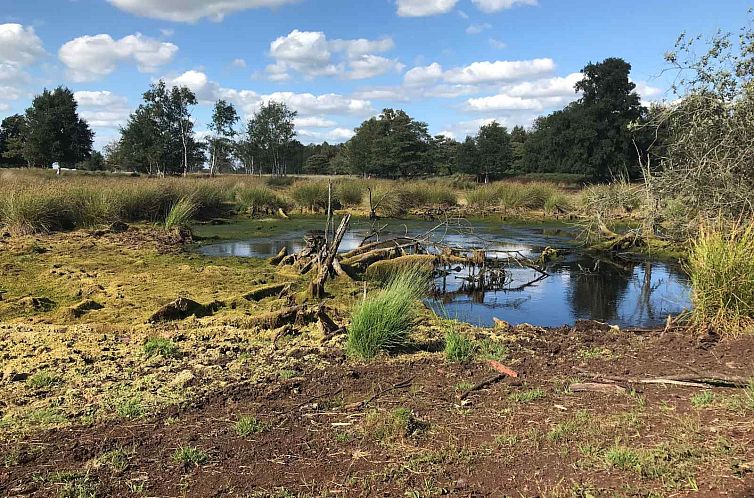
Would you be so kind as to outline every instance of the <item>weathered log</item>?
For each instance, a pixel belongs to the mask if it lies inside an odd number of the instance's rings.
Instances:
[[[338,249],[347,230],[350,222],[351,214],[346,214],[343,218],[335,234],[335,238],[327,249],[322,262],[321,262],[318,274],[312,282],[310,288],[311,295],[318,298],[324,296],[324,284],[328,277],[332,267],[332,263],[336,256]]]
[[[278,266],[285,266],[294,264],[297,258],[295,254],[291,254],[286,256],[279,262]]]
[[[573,392],[595,392],[612,394],[610,393],[625,393],[626,389],[623,387],[616,384],[597,383],[593,382],[586,383],[574,383],[569,386],[569,390]]]
[[[277,265],[281,263],[283,259],[287,256],[287,247],[283,246],[277,254],[277,255],[269,259],[270,264],[275,265]]]
[[[386,248],[373,250],[366,253],[342,260],[342,263],[352,266],[359,266],[365,268],[377,261],[385,259],[391,259],[401,255],[400,249],[397,245],[396,247]]]
[[[276,329],[281,327],[286,324],[291,324],[295,323],[299,314],[304,313],[305,307],[301,305],[297,306],[288,307],[278,311],[261,314],[252,318],[251,323],[254,326],[271,329]]]
[[[333,269],[338,276],[344,277],[348,279],[352,279],[351,275],[348,274],[346,270],[344,270],[339,261],[336,257],[333,261],[332,265]]]
[[[396,247],[396,246],[418,244],[417,240],[405,237],[395,237],[397,238],[364,244],[342,255],[343,259],[353,258],[354,257],[376,249],[380,249]]]
[[[279,283],[275,284],[269,284],[255,287],[241,297],[249,301],[259,301],[268,297],[278,296],[290,289],[291,283]]]
[[[375,279],[387,278],[396,273],[405,270],[417,269],[431,273],[434,269],[438,261],[438,257],[433,255],[406,255],[397,257],[390,259],[384,259],[373,263],[368,266],[366,270],[366,274],[368,278],[377,278]]]

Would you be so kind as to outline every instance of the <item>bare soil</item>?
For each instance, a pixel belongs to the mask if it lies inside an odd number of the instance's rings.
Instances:
[[[518,326],[502,361],[520,374],[470,394],[464,402],[457,395],[495,372],[483,358],[467,365],[448,363],[441,353],[425,348],[363,364],[346,359],[339,347],[298,351],[298,355],[317,354],[320,359],[287,378],[234,381],[189,404],[171,406],[145,419],[109,421],[50,430],[0,444],[5,463],[0,469],[0,496],[148,496],[152,497],[289,496],[577,496],[661,496],[754,497],[754,392],[741,389],[645,384],[626,385],[626,393],[570,392],[567,386],[583,378],[582,371],[631,377],[651,377],[705,370],[727,375],[754,377],[754,336],[704,341],[689,331],[620,332],[587,322],[574,327],[546,330]],[[205,456],[196,464],[176,460],[176,450],[195,447]],[[260,423],[253,433],[240,436],[235,423],[246,415]]]

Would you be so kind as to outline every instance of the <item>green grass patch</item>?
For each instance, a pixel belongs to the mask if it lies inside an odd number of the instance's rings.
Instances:
[[[461,333],[457,331],[454,325],[449,325],[445,335],[445,342],[444,351],[446,359],[451,362],[458,363],[467,363],[472,360],[477,349],[475,343]]]
[[[706,390],[692,396],[690,400],[691,403],[694,407],[699,408],[707,406],[713,403],[715,399],[713,391]]]
[[[242,437],[246,437],[253,434],[257,434],[262,432],[266,429],[266,425],[260,422],[259,420],[252,416],[244,416],[237,421],[235,425],[235,429],[237,434]]]
[[[187,467],[192,466],[198,466],[208,461],[209,457],[205,451],[195,446],[181,446],[175,450],[172,456],[172,460]]]
[[[425,292],[427,285],[427,274],[415,271],[408,271],[397,274],[389,280],[384,289],[369,296],[355,307],[348,332],[346,348],[349,355],[363,359],[371,359],[382,351],[393,351],[408,345],[411,327],[415,324],[417,309],[417,301]]]
[[[38,371],[29,377],[26,382],[29,387],[35,389],[42,389],[51,387],[62,382],[61,378],[55,374],[48,371]]]
[[[145,414],[145,410],[141,398],[137,396],[126,398],[117,403],[115,413],[120,417],[128,419],[134,419],[139,418]]]
[[[697,238],[693,241],[687,265],[687,269],[691,277],[693,310],[692,315],[694,322],[701,326],[713,325],[725,331],[733,333],[747,332],[754,333],[754,256],[754,221],[747,224],[738,224],[731,227],[718,227],[703,226]]]
[[[546,394],[544,390],[540,388],[535,388],[525,391],[512,393],[509,397],[510,400],[515,402],[526,403],[535,401],[546,397]]]
[[[166,216],[164,225],[167,230],[180,227],[185,227],[189,225],[192,218],[197,211],[198,207],[194,201],[187,197],[183,197],[174,204],[171,207]]]
[[[161,356],[165,358],[176,358],[180,357],[180,350],[176,344],[171,340],[166,338],[156,337],[148,339],[143,348],[146,357]]]

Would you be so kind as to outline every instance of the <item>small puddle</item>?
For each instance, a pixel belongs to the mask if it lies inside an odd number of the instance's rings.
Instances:
[[[435,292],[425,301],[438,313],[479,326],[492,326],[494,317],[513,324],[528,323],[540,326],[557,326],[574,323],[577,319],[591,319],[626,327],[651,327],[663,324],[669,314],[675,315],[690,307],[690,294],[688,277],[677,264],[651,261],[636,262],[599,259],[580,250],[576,242],[576,229],[562,224],[519,225],[490,222],[485,220],[436,229],[432,234],[432,240],[460,248],[484,247],[488,254],[494,251],[515,251],[535,260],[546,247],[564,249],[566,255],[547,265],[546,270],[549,275],[545,279],[533,269],[507,266],[505,285],[497,290],[477,290],[469,281],[470,268],[462,267],[435,279]],[[204,255],[266,258],[274,255],[285,245],[291,253],[304,248],[304,236],[312,230],[322,230],[324,220],[310,219],[301,224],[299,219],[287,231],[284,225],[268,234],[257,225],[245,232],[240,222],[229,228],[217,227],[219,232],[231,230],[234,235],[249,234],[237,240],[206,244],[197,249]],[[381,233],[383,238],[408,234],[414,237],[438,227],[438,222],[410,220],[379,220],[378,227],[386,226]],[[376,225],[367,220],[356,219],[340,246],[342,253],[356,248]]]

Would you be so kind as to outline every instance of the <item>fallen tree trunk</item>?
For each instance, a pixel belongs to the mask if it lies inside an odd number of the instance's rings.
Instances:
[[[291,288],[289,283],[280,283],[276,284],[269,284],[255,287],[241,297],[249,301],[259,301],[268,297],[277,296]]]
[[[417,240],[405,237],[397,237],[397,238],[375,242],[364,244],[342,255],[343,260],[348,259],[376,249],[380,249],[391,248],[397,246],[415,243],[418,244]]]
[[[276,265],[280,264],[287,255],[287,247],[283,246],[280,250],[277,255],[269,259],[270,264],[275,265]]]

